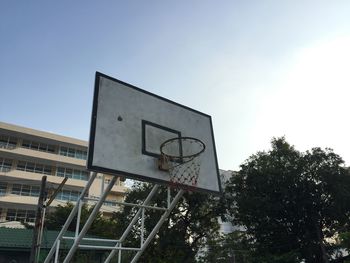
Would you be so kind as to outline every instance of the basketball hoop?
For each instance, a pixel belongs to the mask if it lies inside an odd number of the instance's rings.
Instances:
[[[195,186],[197,185],[200,168],[200,159],[201,155],[205,150],[205,144],[200,140],[195,138],[189,137],[178,137],[167,140],[161,144],[160,149],[161,155],[159,159],[158,165],[159,169],[164,171],[168,171],[170,175],[170,183],[175,187],[180,185]]]

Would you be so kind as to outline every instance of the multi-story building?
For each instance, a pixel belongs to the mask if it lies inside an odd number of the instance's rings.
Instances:
[[[67,202],[75,202],[86,184],[89,177],[89,173],[86,169],[87,147],[87,142],[80,140],[45,132],[1,122],[0,123],[0,222],[9,221],[15,221],[34,222],[36,209],[42,177],[46,174],[47,178],[46,189],[49,195],[54,191],[63,180],[64,176],[69,178],[50,206],[54,207],[60,204],[63,205]],[[106,216],[108,216],[119,208],[113,202],[115,201],[122,201],[126,193],[126,189],[123,178],[119,178],[113,187],[100,211]],[[102,190],[111,179],[111,175],[106,175],[98,174],[87,195],[92,198],[100,196]]]

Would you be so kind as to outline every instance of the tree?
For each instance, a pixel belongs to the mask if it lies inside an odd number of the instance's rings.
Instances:
[[[105,218],[99,213],[93,222],[87,234],[95,235],[100,237],[109,238],[115,238],[117,231],[117,222],[115,218],[109,219]],[[70,213],[74,206],[72,203],[68,203],[64,206],[60,205],[55,208],[52,212],[48,213],[45,222],[45,227],[50,230],[60,230],[65,223]],[[93,207],[88,207],[85,203],[82,207],[80,221],[80,230],[86,222],[88,218],[92,211]],[[77,219],[76,215],[72,221],[72,222],[68,228],[69,231],[75,231]]]
[[[196,255],[200,248],[204,246],[206,240],[211,237],[217,234],[219,227],[217,219],[219,214],[218,198],[202,193],[185,193],[179,202],[165,222],[142,256],[140,262],[164,263],[195,262]],[[137,203],[145,199],[150,190],[153,185],[146,183],[135,183],[126,197],[125,202]],[[147,209],[145,215],[145,236],[147,236],[158,221],[163,212],[161,211]],[[123,210],[115,215],[119,219],[120,227],[125,229],[137,209],[125,206]],[[154,197],[151,205],[166,207],[167,193],[166,188],[162,187],[157,196]],[[138,237],[140,233],[140,229],[138,225],[132,231],[126,242],[128,246],[139,246],[140,242]]]
[[[198,260],[199,263],[210,263],[214,262],[219,263],[251,263],[253,259],[252,260],[252,255],[251,245],[249,239],[244,231],[235,231],[225,235],[221,235],[207,241],[206,246]]]
[[[267,262],[279,262],[278,257],[289,257],[288,261],[281,262],[299,262],[303,260],[308,263],[329,262],[330,256],[335,248],[331,242],[339,233],[349,228],[350,206],[350,178],[349,171],[344,166],[343,160],[330,149],[323,150],[318,147],[304,153],[298,151],[286,142],[285,138],[273,138],[272,143],[272,149],[267,152],[258,152],[241,165],[240,170],[237,175],[232,177],[226,187],[225,200],[229,214],[235,219],[233,223],[245,226],[254,243],[255,254],[268,259]]]
[[[117,233],[117,221],[113,218],[104,218],[99,212],[87,233],[87,234],[101,238],[105,238],[116,239]],[[61,230],[74,206],[72,203],[67,203],[64,205],[60,205],[51,210],[47,215],[45,221],[45,228],[49,230]],[[94,250],[78,250],[74,255],[72,262],[78,263],[89,262],[101,262],[102,258],[106,256],[103,252]],[[82,207],[80,221],[80,231],[86,222],[94,207],[88,207],[85,203]],[[68,231],[75,231],[76,227],[77,217],[76,215],[68,228]],[[59,256],[60,257],[59,262],[63,261],[67,254],[69,250],[61,250]],[[38,262],[44,262],[48,252],[49,251],[41,250],[41,258]],[[60,244],[64,244],[65,240]]]

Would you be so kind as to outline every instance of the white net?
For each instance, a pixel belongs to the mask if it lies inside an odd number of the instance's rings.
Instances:
[[[205,151],[205,146],[203,142],[197,139],[189,137],[182,137],[168,140],[161,145],[162,160],[165,164],[170,175],[170,181],[174,186],[179,185],[196,186],[197,184],[200,171],[201,161],[201,154]]]

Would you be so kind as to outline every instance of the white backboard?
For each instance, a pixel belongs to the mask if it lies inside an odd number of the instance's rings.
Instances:
[[[118,80],[97,72],[96,75],[92,117],[90,135],[87,168],[92,171],[117,175],[122,175],[128,178],[168,184],[170,179],[169,173],[158,169],[156,162],[159,157],[161,143],[168,139],[176,137],[194,137],[205,143],[205,150],[201,155],[201,165],[197,185],[194,190],[207,191],[217,193],[221,192],[221,187],[211,117],[205,114]]]

